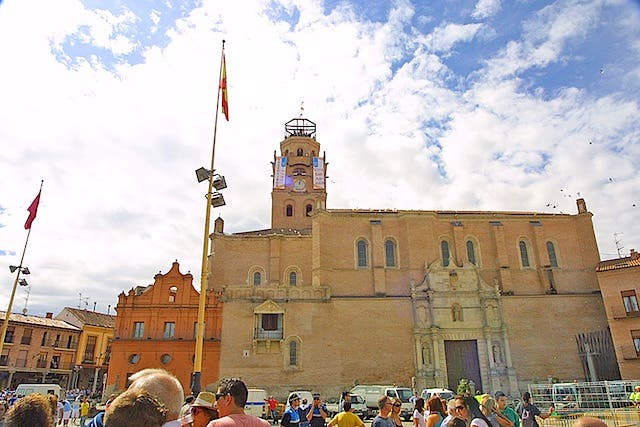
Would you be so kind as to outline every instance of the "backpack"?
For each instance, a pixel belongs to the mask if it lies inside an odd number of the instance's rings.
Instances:
[[[535,417],[533,413],[530,410],[523,406],[521,415],[522,423],[522,427],[536,427]]]

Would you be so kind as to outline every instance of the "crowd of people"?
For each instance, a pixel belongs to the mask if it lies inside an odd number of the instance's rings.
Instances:
[[[174,375],[162,369],[144,369],[130,376],[130,386],[122,394],[109,398],[104,412],[99,413],[85,426],[88,403],[86,397],[82,397],[79,409],[80,425],[87,427],[182,427],[270,427],[270,423],[264,419],[245,414],[244,409],[248,396],[248,390],[244,382],[236,378],[222,379],[215,393],[206,391],[185,399],[183,387]],[[551,417],[554,407],[543,413],[533,403],[529,393],[524,393],[521,401],[514,410],[507,405],[507,396],[499,391],[492,395],[459,395],[447,401],[434,394],[426,401],[418,396],[414,397],[413,427],[540,427],[537,420]],[[365,427],[363,420],[353,412],[350,401],[346,396],[340,403],[339,412],[329,420],[327,408],[318,393],[313,394],[313,403],[294,393],[289,398],[287,407],[278,422],[277,401],[271,396],[266,401],[273,421],[281,427]],[[53,427],[57,425],[69,426],[73,410],[68,400],[59,401],[55,395],[32,394],[24,397],[15,396],[4,415],[5,427]],[[378,412],[371,423],[371,427],[403,427],[401,416],[402,401],[394,397],[380,396],[377,402]],[[605,423],[597,418],[582,417],[574,422],[574,427],[605,427]]]

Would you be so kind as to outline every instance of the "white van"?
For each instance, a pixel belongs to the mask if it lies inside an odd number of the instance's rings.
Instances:
[[[444,399],[448,401],[449,400],[455,397],[455,393],[450,390],[442,388],[433,388],[429,389],[423,389],[420,396],[424,399],[425,403],[434,395],[438,395],[439,397]]]
[[[267,399],[267,392],[263,389],[259,389],[249,388],[248,391],[248,396],[247,401],[244,408],[245,409],[245,413],[251,415],[262,418],[267,418],[268,414],[266,399]]]
[[[378,413],[377,401],[382,395],[390,397],[399,398],[402,404],[400,416],[406,421],[410,420],[413,414],[414,409],[414,405],[410,402],[410,398],[414,395],[410,388],[402,387],[379,385],[357,385],[350,390],[350,394],[357,394],[365,398],[366,404],[369,411],[369,417]]]
[[[37,393],[45,395],[49,394],[53,394],[57,396],[58,400],[63,400],[65,396],[63,389],[57,384],[21,384],[17,387],[15,392],[16,396],[26,396],[32,394]]]

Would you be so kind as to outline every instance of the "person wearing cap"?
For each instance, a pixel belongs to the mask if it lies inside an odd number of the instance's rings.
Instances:
[[[328,412],[326,406],[322,401],[319,393],[313,393],[313,399],[312,408],[308,415],[307,414],[307,419],[310,423],[310,427],[324,427],[325,423],[325,420],[328,416]]]
[[[283,427],[299,427],[300,422],[300,418],[298,409],[300,404],[300,398],[298,394],[294,393],[289,397],[289,405],[283,414],[280,424]]]
[[[208,392],[200,392],[190,405],[190,411],[192,419],[192,427],[206,427],[210,421],[218,418],[218,414],[216,408],[215,409],[216,401],[215,394]]]
[[[219,418],[210,421],[207,427],[270,427],[269,422],[265,420],[251,415],[245,414],[244,409],[248,396],[248,390],[244,382],[236,378],[224,378],[220,383],[214,397]]]

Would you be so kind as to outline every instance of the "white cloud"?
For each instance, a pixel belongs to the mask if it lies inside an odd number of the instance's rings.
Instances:
[[[602,93],[593,93],[590,87],[526,90],[517,73],[583,54],[567,41],[591,37],[603,7],[619,7],[561,3],[527,16],[523,34],[505,38],[498,25],[437,23],[430,33],[424,34],[412,24],[431,22],[435,16],[419,16],[409,2],[396,3],[386,22],[376,23],[361,18],[347,3],[325,16],[320,1],[285,1],[281,10],[300,19],[294,26],[267,13],[272,2],[205,3],[167,30],[167,46],[143,46],[133,27],[140,21],[130,12],[89,11],[78,1],[7,1],[0,6],[0,40],[21,40],[17,43],[0,42],[0,56],[11,59],[0,70],[0,141],[10,143],[0,156],[0,224],[0,250],[15,251],[4,263],[14,263],[22,250],[26,209],[37,191],[41,177],[46,181],[26,260],[32,271],[30,304],[37,311],[54,311],[77,302],[79,292],[97,301],[99,311],[115,304],[117,294],[136,285],[151,283],[157,270],[167,271],[174,259],[199,278],[205,188],[195,182],[194,170],[210,162],[221,40],[226,39],[231,121],[218,122],[216,168],[227,177],[226,206],[218,210],[229,232],[269,227],[270,217],[270,164],[287,120],[298,115],[300,102],[304,101],[306,116],[318,124],[318,139],[329,160],[329,208],[473,209],[554,211],[545,204],[552,202],[565,212],[575,212],[575,195],[579,190],[593,212],[601,251],[612,252],[611,232],[624,230],[626,246],[640,248],[640,227],[633,220],[632,202],[640,200],[635,172],[640,168],[638,106],[621,88],[638,93],[638,79],[628,79]],[[474,76],[456,75],[448,61],[452,48],[461,52],[487,30],[502,38],[498,53],[488,57]],[[70,69],[56,59],[68,35],[84,34],[97,49]],[[114,65],[115,71],[105,69],[101,48],[122,56],[134,49],[142,49],[142,63]],[[638,74],[637,65],[616,64],[623,76]],[[157,27],[168,18],[150,10]]]
[[[494,15],[500,10],[501,6],[501,0],[479,0],[475,7],[473,12],[472,17],[479,19],[484,19]]]
[[[435,28],[431,34],[427,35],[424,39],[425,45],[433,52],[438,52],[449,51],[458,43],[463,42],[467,42],[473,39],[478,31],[482,28],[483,24],[459,24],[447,23]]]

